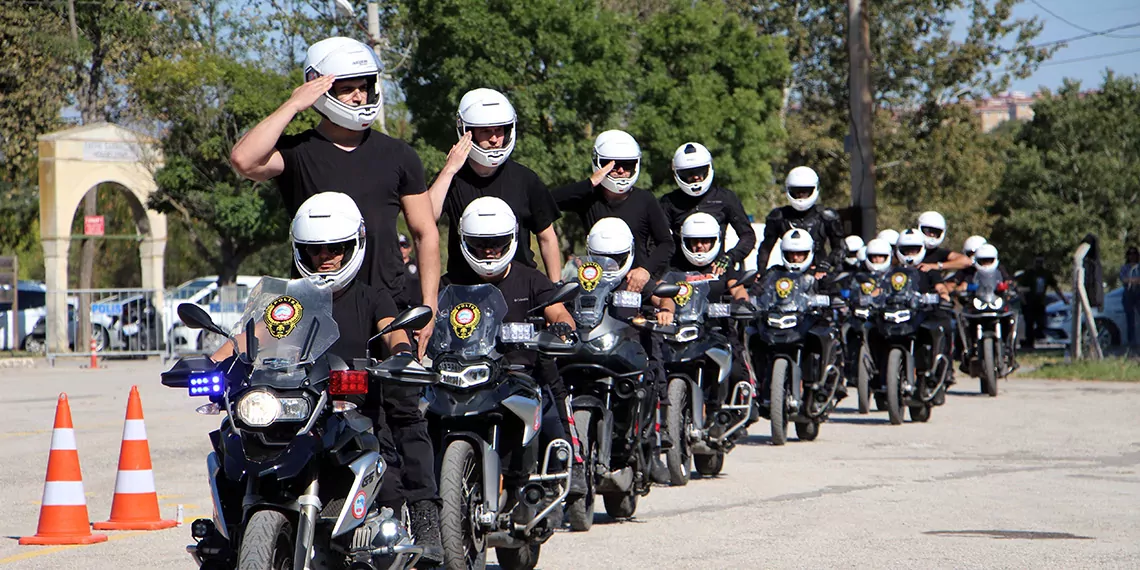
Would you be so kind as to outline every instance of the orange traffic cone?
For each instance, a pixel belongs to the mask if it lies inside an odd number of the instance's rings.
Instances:
[[[89,544],[106,541],[107,535],[93,535],[90,530],[81,473],[70,410],[66,394],[61,393],[57,405],[39,521],[37,535],[18,539],[20,545],[44,545]]]
[[[176,520],[161,520],[157,495],[155,487],[141,401],[137,386],[132,386],[129,396],[110,520],[93,524],[96,530],[158,530],[176,526]]]

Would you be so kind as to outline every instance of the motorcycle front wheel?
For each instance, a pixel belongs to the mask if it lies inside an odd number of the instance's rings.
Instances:
[[[274,510],[261,510],[252,515],[244,530],[239,550],[237,570],[293,570],[293,535],[292,526],[284,514]]]
[[[442,504],[440,511],[440,531],[445,560],[444,567],[448,570],[482,570],[486,563],[486,549],[476,528],[474,518],[476,507],[482,503],[482,468],[479,457],[474,448],[468,441],[456,439],[447,446],[441,465],[440,478],[440,495]]]
[[[892,349],[889,354],[886,375],[886,392],[887,408],[890,424],[898,425],[903,423],[904,413],[902,402],[900,385],[906,373],[906,360],[901,349]]]
[[[689,400],[689,383],[683,378],[675,377],[670,380],[668,387],[669,401],[670,405],[667,412],[665,428],[671,439],[672,447],[666,451],[666,460],[670,475],[670,485],[675,486],[684,486],[689,482],[692,466],[692,457],[688,437],[689,429],[693,423]]]
[[[985,337],[982,341],[983,364],[982,391],[992,397],[996,397],[998,392],[995,362],[995,352],[994,339]]]
[[[585,495],[568,502],[566,509],[571,531],[581,532],[590,530],[594,521],[595,505],[594,482],[598,443],[596,439],[597,430],[593,430],[592,415],[589,410],[580,410],[573,413],[575,426],[578,431],[578,437],[583,457],[587,491]]]
[[[871,373],[868,363],[870,359],[869,351],[865,342],[860,348],[858,357],[859,361],[856,365],[857,377],[858,411],[859,414],[867,414],[870,410],[870,398],[871,400],[870,385]]]

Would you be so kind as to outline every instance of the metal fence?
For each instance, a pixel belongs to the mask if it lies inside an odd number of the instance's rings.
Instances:
[[[233,330],[240,320],[251,288],[247,285],[229,285],[210,289],[205,296],[197,295],[186,299],[172,298],[166,299],[166,314],[171,315],[167,332],[166,358],[170,359],[187,354],[211,354],[225,342],[225,338],[207,331],[195,330],[184,326],[177,318],[177,306],[185,302],[193,302],[206,310],[213,320],[225,330]]]
[[[144,357],[164,354],[166,331],[165,323],[170,322],[160,291],[136,288],[115,289],[68,289],[65,294],[68,315],[62,320],[49,314],[46,307],[28,337],[27,350],[34,352],[43,352],[53,365],[56,358],[73,357],[89,357],[93,351],[99,358],[122,357]],[[60,292],[48,291],[48,299]],[[66,327],[66,331],[55,330],[61,325]]]

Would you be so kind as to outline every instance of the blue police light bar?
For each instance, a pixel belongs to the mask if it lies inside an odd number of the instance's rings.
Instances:
[[[225,378],[223,373],[219,372],[214,372],[206,375],[189,377],[189,396],[201,396],[220,395],[223,393],[225,385]]]

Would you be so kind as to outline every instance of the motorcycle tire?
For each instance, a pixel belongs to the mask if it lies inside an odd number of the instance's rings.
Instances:
[[[586,495],[567,502],[566,510],[570,528],[572,532],[582,532],[590,530],[593,524],[595,511],[594,476],[595,464],[597,456],[597,445],[596,438],[591,436],[592,420],[592,413],[587,410],[580,410],[573,413],[575,425],[578,431],[579,443],[583,454],[584,468],[586,475],[587,491]]]
[[[475,541],[475,529],[471,528],[470,505],[482,503],[482,470],[479,464],[479,457],[472,445],[467,440],[455,439],[447,446],[441,464],[439,488],[441,501],[440,516],[440,527],[441,541],[444,552],[444,567],[448,570],[480,570],[486,566],[486,549],[482,541]],[[464,477],[472,463],[470,481],[465,481]],[[471,489],[471,497],[464,492],[465,486]]]
[[[293,568],[293,554],[294,554],[292,525],[283,513],[273,510],[261,510],[252,515],[243,532],[238,555],[238,570],[287,570]]]
[[[692,423],[692,417],[689,399],[689,382],[683,378],[675,377],[669,381],[668,389],[669,405],[667,412],[665,428],[672,442],[672,447],[666,451],[666,461],[672,486],[684,486],[689,482],[693,459],[688,438],[689,429]]]
[[[714,477],[720,474],[723,467],[725,455],[722,451],[712,455],[694,455],[694,460],[696,469],[701,476],[706,477]]]
[[[795,422],[795,428],[798,439],[802,441],[814,441],[818,435],[820,426],[819,422]]]
[[[928,421],[931,415],[932,409],[932,405],[928,404],[921,404],[923,405],[909,406],[911,421],[916,422],[924,423]]]
[[[512,549],[502,548],[496,548],[496,554],[500,568],[504,570],[533,570],[535,567],[539,558],[541,545],[537,544],[533,544],[519,548]]]
[[[602,495],[605,509],[607,513],[611,518],[618,519],[627,519],[632,517],[636,511],[639,496],[635,493],[624,494],[620,493],[612,493]]]
[[[785,445],[787,437],[787,424],[785,386],[789,372],[789,361],[779,357],[773,362],[770,380],[770,395],[769,416],[771,428],[771,443],[778,446]]]
[[[899,425],[903,423],[905,411],[902,404],[901,391],[900,387],[902,379],[906,373],[905,366],[906,359],[901,349],[892,349],[889,354],[886,372],[886,395],[888,416],[891,425]]]
[[[995,360],[995,351],[994,340],[991,338],[983,338],[982,343],[983,362],[982,365],[983,371],[981,391],[991,397],[996,397],[998,393]]]
[[[885,393],[877,393],[873,395],[876,407],[876,411],[886,411],[888,407],[887,401]]]
[[[871,372],[868,367],[867,362],[870,357],[867,347],[864,343],[860,349],[856,366],[857,372],[857,380],[856,384],[858,399],[858,414],[867,414],[870,410],[870,401],[871,397],[870,388]]]

